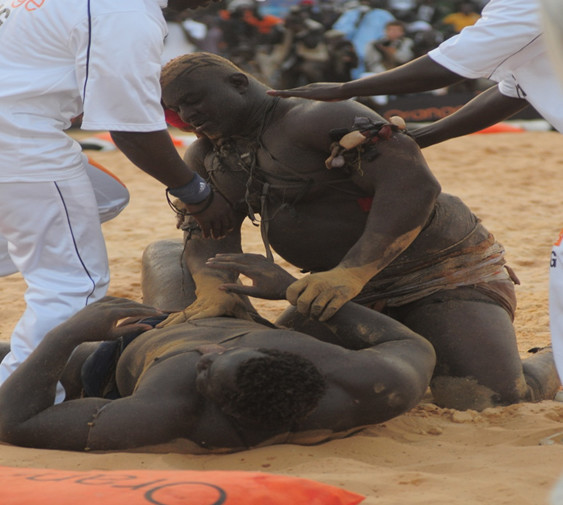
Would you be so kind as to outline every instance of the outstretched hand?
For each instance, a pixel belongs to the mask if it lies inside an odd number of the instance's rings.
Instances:
[[[338,101],[350,98],[349,96],[344,96],[341,89],[341,83],[326,83],[320,82],[318,83],[311,83],[304,86],[294,88],[285,90],[268,90],[266,94],[273,96],[278,96],[283,98],[294,97],[323,101]]]
[[[364,285],[363,281],[352,274],[349,270],[337,267],[329,271],[311,274],[295,282],[288,287],[286,295],[289,302],[294,305],[301,314],[321,321],[325,321],[332,317],[344,304],[359,294]]]
[[[251,316],[248,312],[248,308],[240,297],[234,294],[226,293],[221,293],[218,288],[213,296],[198,295],[198,299],[182,311],[172,313],[162,322],[156,325],[156,328],[162,328],[182,323],[193,320],[217,317],[233,317],[239,319],[251,320]]]
[[[248,286],[234,283],[228,284],[224,284],[219,288],[225,291],[259,298],[277,300],[285,299],[287,289],[296,279],[281,267],[270,261],[262,255],[246,253],[248,254],[219,254],[207,261],[206,265],[213,268],[228,270],[238,274],[242,274],[252,280],[252,286]]]
[[[133,333],[137,333],[151,329],[151,325],[136,322],[141,318],[163,315],[162,311],[150,306],[135,302],[128,299],[107,296],[98,301],[91,304],[81,310],[67,321],[56,328],[57,332],[61,331],[67,334],[80,336],[82,342],[106,340],[115,340],[121,337],[125,337]],[[118,324],[121,320],[122,324]]]

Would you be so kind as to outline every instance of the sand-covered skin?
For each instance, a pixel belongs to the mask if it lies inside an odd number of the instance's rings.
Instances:
[[[111,453],[89,454],[29,449],[0,445],[0,465],[9,466],[79,470],[102,469],[206,469],[262,471],[304,477],[339,486],[367,495],[365,505],[449,505],[490,504],[547,505],[550,491],[563,472],[563,403],[545,401],[538,404],[522,404],[476,412],[462,412],[421,404],[407,414],[348,438],[313,447],[288,445],[268,447],[229,455],[194,456],[187,454]],[[426,149],[425,156],[445,191],[461,197],[507,249],[507,259],[522,282],[517,291],[519,305],[515,322],[520,353],[524,357],[529,348],[549,344],[548,291],[548,272],[551,247],[563,225],[563,136],[552,131],[468,136]],[[165,202],[163,186],[132,166],[119,151],[92,152],[92,157],[120,177],[131,191],[131,203],[118,218],[103,225],[112,272],[109,294],[140,300],[140,258],[144,247],[153,240],[179,237],[173,214]],[[19,274],[0,279],[0,301],[3,311],[0,327],[0,340],[7,340],[24,307],[23,296],[25,286]],[[246,251],[263,252],[258,229],[247,223],[243,236]],[[255,306],[272,321],[285,305],[280,302],[258,301]]]

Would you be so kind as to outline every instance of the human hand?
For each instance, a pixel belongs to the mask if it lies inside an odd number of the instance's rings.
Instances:
[[[297,310],[303,315],[325,321],[332,317],[344,304],[359,294],[366,282],[356,276],[348,269],[337,267],[329,271],[311,274],[291,284],[286,291],[286,297],[291,304],[296,306]]]
[[[91,304],[81,310],[63,324],[56,328],[56,332],[62,332],[66,335],[75,336],[82,342],[106,340],[115,340],[121,337],[126,337],[134,333],[138,333],[152,329],[151,325],[136,322],[143,318],[162,315],[162,311],[150,306],[138,303],[128,299],[107,296],[98,301]]]
[[[253,283],[251,287],[236,283],[226,284],[222,284],[219,289],[232,293],[236,293],[259,298],[275,300],[285,299],[286,290],[296,279],[281,267],[270,261],[261,254],[219,254],[207,261],[206,265],[213,268],[228,270],[238,274],[242,274],[251,279]]]
[[[197,299],[183,311],[171,313],[165,320],[157,325],[156,329],[183,323],[187,321],[215,317],[234,317],[240,319],[251,320],[247,307],[242,298],[238,295],[219,290],[217,285],[214,290],[203,294],[199,293]]]
[[[344,100],[351,97],[343,94],[341,87],[342,83],[311,83],[304,86],[294,88],[286,90],[267,90],[267,94],[273,96],[278,96],[283,98],[296,97],[313,100],[326,101],[331,102]]]
[[[234,228],[234,214],[231,207],[221,194],[213,191],[209,198],[198,204],[184,204],[188,212],[193,215],[200,227],[204,238],[221,239]],[[211,197],[211,202],[208,201]]]

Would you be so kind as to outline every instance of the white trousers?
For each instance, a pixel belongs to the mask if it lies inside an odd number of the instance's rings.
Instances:
[[[84,173],[69,180],[33,183],[0,183],[0,234],[7,240],[10,259],[23,277],[27,285],[25,294],[26,308],[11,336],[10,351],[0,365],[0,384],[4,381],[29,355],[51,329],[63,322],[87,305],[101,298],[106,294],[109,282],[109,268],[95,195],[88,174]],[[64,399],[64,391],[59,387],[57,401]]]
[[[553,353],[556,366],[560,378],[563,383],[563,229],[558,240],[554,245],[552,250],[550,264],[549,303],[550,325],[551,337]]]
[[[88,158],[88,163],[86,166],[86,172],[93,187],[98,209],[99,218],[101,223],[108,221],[119,215],[129,202],[130,197],[129,192],[124,184],[106,169],[94,161]],[[5,237],[0,234],[0,277],[7,276],[17,272],[18,269],[11,259],[8,250],[8,243]]]

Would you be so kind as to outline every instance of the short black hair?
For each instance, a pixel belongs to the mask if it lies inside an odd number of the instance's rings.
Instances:
[[[313,363],[308,359],[294,353],[267,348],[258,350],[266,356],[249,359],[242,364],[237,373],[234,388],[225,393],[223,407],[226,412],[239,420],[268,429],[289,429],[308,415],[318,404],[326,389],[325,379]]]

